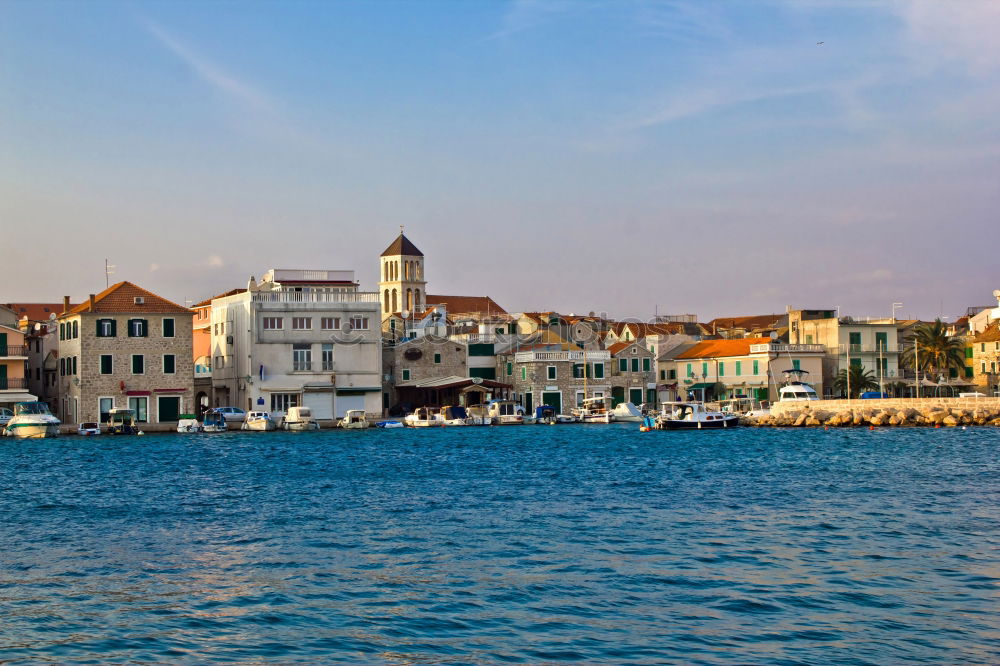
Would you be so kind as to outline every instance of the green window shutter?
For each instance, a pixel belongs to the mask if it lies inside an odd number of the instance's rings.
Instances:
[[[686,364],[686,376],[689,377],[693,376],[693,372],[692,365],[693,364],[690,363]]]
[[[163,337],[175,337],[175,320],[172,318],[167,318],[163,320]]]
[[[102,330],[102,325],[104,320],[100,319],[96,319],[96,337],[104,337]]]
[[[741,365],[741,361],[736,361],[735,364],[735,375],[737,376],[741,376],[741,369],[742,371]]]
[[[974,369],[971,367],[965,367],[965,377],[968,378],[972,378],[974,375]]]
[[[605,375],[604,372],[604,363],[595,363],[593,367],[594,373],[594,378],[603,379]]]
[[[863,359],[857,358],[851,358],[851,359],[850,363],[851,367],[855,367],[859,368],[863,367],[862,360]]]
[[[759,361],[757,360],[753,360],[753,375],[758,375],[759,373]]]
[[[619,372],[626,372],[628,368],[628,358],[619,358]]]
[[[973,354],[974,350],[970,347],[966,347],[965,350],[965,358],[969,359],[973,358]]]
[[[113,359],[112,355],[100,355],[100,373],[105,375],[113,373]]]
[[[469,377],[479,377],[485,379],[489,379],[493,380],[496,379],[496,368],[488,367],[490,368],[485,367],[481,368],[469,368]]]
[[[73,330],[73,339],[75,339],[79,337],[79,321],[75,320],[74,320],[72,324]]]
[[[144,357],[141,355],[133,355],[131,364],[132,366],[132,374],[144,374]]]
[[[666,371],[662,369],[659,372],[659,379],[662,381],[666,379]]]
[[[861,345],[861,332],[849,332],[849,343],[852,345]]]
[[[61,340],[65,340],[65,325],[64,323],[60,323],[59,328],[59,339]]]
[[[676,369],[671,369],[669,372],[669,378],[672,379],[676,379]]]
[[[639,370],[639,360],[637,357],[631,359],[631,371],[634,372],[638,372]]]
[[[643,358],[642,361],[642,368],[644,372],[649,372],[651,367],[651,359],[649,358]]]
[[[163,374],[174,374],[175,372],[176,364],[175,355],[169,354],[165,354],[163,358]]]
[[[435,353],[434,355],[434,359],[433,359],[435,364],[440,364],[441,362],[441,354],[439,353]]]
[[[407,382],[410,378],[410,370],[408,369],[403,369],[402,372],[402,380]]]
[[[506,365],[506,372],[507,376],[512,376],[513,374],[513,363],[509,361]]]
[[[111,337],[117,337],[117,323],[116,319],[112,319],[111,322]]]
[[[134,319],[127,319],[127,337],[135,337],[135,332]]]
[[[551,380],[557,379],[557,370],[556,366],[547,366],[547,378]]]
[[[72,356],[72,373],[70,374],[77,375],[78,373],[78,364],[77,366],[78,357],[74,356],[73,358]]]
[[[148,320],[141,320],[141,337],[148,337]]]
[[[521,380],[524,381],[526,380],[526,366],[523,366],[520,368],[521,372]]]
[[[708,363],[703,361],[702,366],[702,377],[707,377],[708,375]]]
[[[801,369],[800,364],[800,360],[798,359],[793,359],[792,362],[792,366],[794,370],[799,370]]]
[[[725,376],[725,366],[724,362],[720,362],[718,365],[718,376]]]

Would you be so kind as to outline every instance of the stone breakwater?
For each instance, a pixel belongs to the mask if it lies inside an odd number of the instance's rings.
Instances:
[[[1000,426],[1000,398],[977,399],[944,398],[936,399],[836,400],[778,404],[772,406],[771,414],[755,418],[744,418],[743,424],[749,426],[799,427],[892,426],[960,426],[967,425]]]

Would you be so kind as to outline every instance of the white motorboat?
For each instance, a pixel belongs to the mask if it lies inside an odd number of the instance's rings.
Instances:
[[[182,414],[177,423],[176,432],[183,433],[200,432],[202,427],[200,422],[195,418],[193,414]]]
[[[803,375],[807,375],[808,371],[797,369],[783,370],[784,382],[783,386],[779,388],[779,402],[798,402],[815,401],[821,399],[811,384],[803,381]]]
[[[202,422],[201,431],[207,433],[216,433],[228,431],[228,426],[225,418],[225,414],[215,409],[209,409],[204,413]]]
[[[568,424],[577,423],[578,419],[574,415],[570,414],[557,414],[554,418],[554,423],[559,424]]]
[[[461,406],[446,406],[441,408],[440,414],[444,421],[444,426],[464,426],[468,425],[468,415],[465,408]]]
[[[468,415],[467,424],[480,426],[493,424],[493,418],[489,414],[489,405],[478,404],[469,406],[466,411]]]
[[[443,427],[445,419],[435,409],[428,407],[420,407],[404,418],[404,424],[409,427]]]
[[[522,417],[522,423],[526,425],[532,425],[537,424],[538,421],[535,415],[527,412],[521,404],[517,404],[515,409],[517,414]]]
[[[367,429],[369,426],[365,410],[346,410],[344,418],[337,422],[337,427],[347,429]]]
[[[683,429],[719,429],[730,428],[738,426],[740,417],[736,415],[715,411],[708,410],[702,402],[664,402],[660,413],[655,417],[646,417],[645,424],[649,427],[668,430]]]
[[[79,424],[77,431],[78,434],[82,436],[93,436],[100,435],[102,431],[101,432],[100,424],[96,422],[85,422]]]
[[[623,402],[618,405],[612,410],[612,414],[615,421],[636,422],[641,422],[644,418],[641,410],[632,402]]]
[[[615,418],[610,407],[612,399],[610,396],[601,397],[585,398],[582,403],[581,407],[570,410],[580,423],[602,423],[607,424],[613,422]]]
[[[494,400],[489,403],[489,410],[488,415],[492,418],[494,423],[498,425],[522,425],[524,421],[523,416],[518,411],[519,405],[513,401],[507,400]]]
[[[247,413],[244,421],[241,426],[241,430],[252,431],[272,431],[277,430],[277,424],[268,412],[264,411],[251,411]]]
[[[399,421],[393,420],[386,420],[384,421],[380,421],[375,423],[375,427],[385,429],[390,429],[401,428],[405,427],[403,423]]]
[[[282,429],[292,431],[299,431],[320,430],[320,425],[313,418],[310,408],[305,406],[293,406],[288,408],[287,412],[282,420]]]
[[[18,438],[35,438],[58,437],[61,421],[51,414],[47,403],[37,402],[20,402],[14,404],[14,414],[8,422],[4,430],[6,435]]]

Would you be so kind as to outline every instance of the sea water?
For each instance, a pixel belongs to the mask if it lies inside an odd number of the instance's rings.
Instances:
[[[170,435],[0,442],[0,662],[181,663],[530,663],[827,664],[1000,663],[999,429],[738,429],[722,431],[640,433],[637,424],[598,425]]]

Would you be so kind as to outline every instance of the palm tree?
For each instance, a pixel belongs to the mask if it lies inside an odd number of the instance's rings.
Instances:
[[[932,323],[916,325],[911,334],[904,339],[904,346],[900,358],[901,364],[909,368],[919,370],[933,376],[947,376],[951,368],[961,371],[965,365],[965,341],[957,336],[949,336],[945,325],[939,318]]]
[[[834,388],[842,394],[848,394],[848,388],[852,394],[856,395],[870,389],[877,389],[879,385],[875,377],[861,366],[852,365],[849,370],[841,370],[838,374],[834,382]]]

